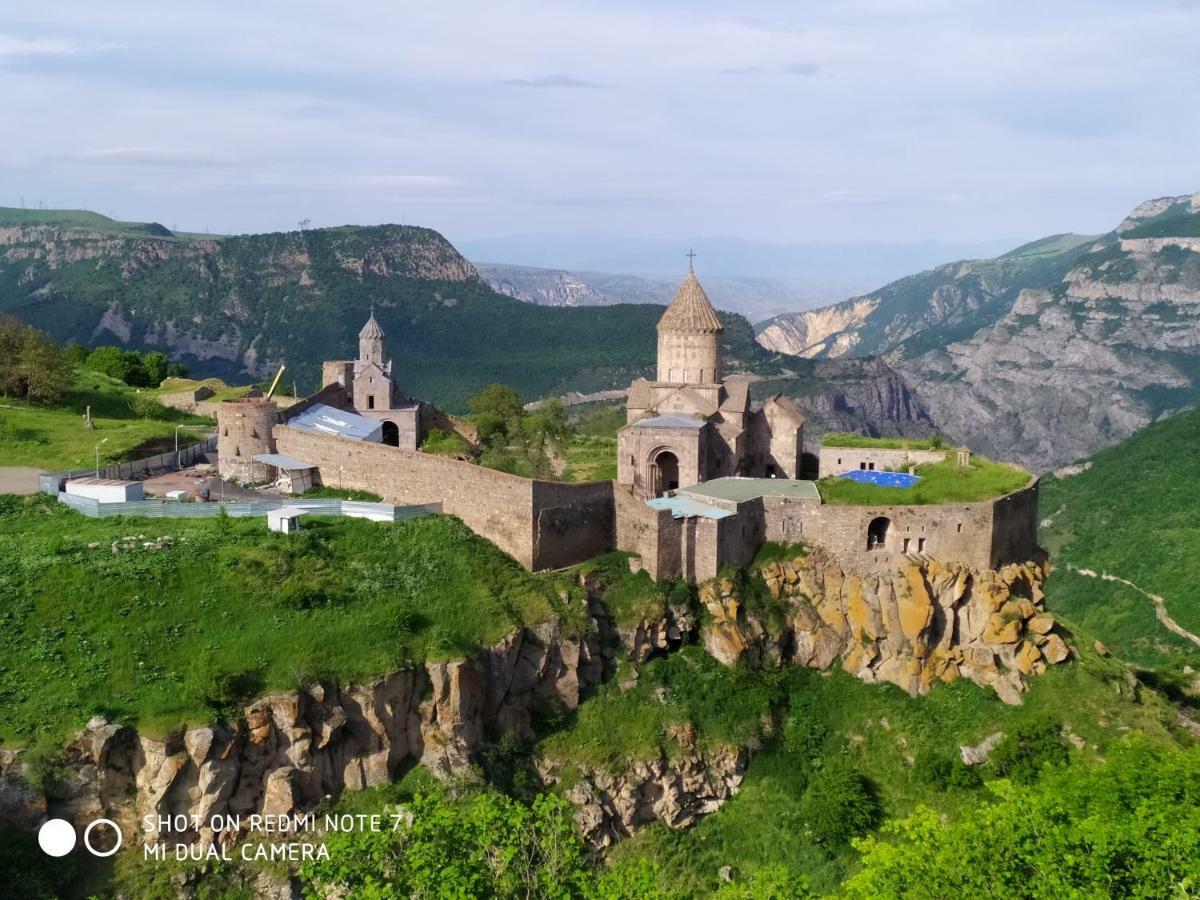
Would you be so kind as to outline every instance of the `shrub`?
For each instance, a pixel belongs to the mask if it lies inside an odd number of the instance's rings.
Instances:
[[[829,844],[841,844],[868,831],[879,821],[881,810],[874,788],[865,776],[839,760],[827,765],[813,775],[802,799],[801,812],[814,841]]]
[[[148,394],[138,393],[131,397],[128,402],[129,410],[139,418],[148,420],[166,418],[168,410],[154,397]]]
[[[1024,784],[1036,780],[1046,766],[1061,766],[1069,763],[1069,749],[1062,737],[1057,723],[1047,719],[1040,719],[1018,727],[1001,741],[992,754],[991,764],[996,774]]]

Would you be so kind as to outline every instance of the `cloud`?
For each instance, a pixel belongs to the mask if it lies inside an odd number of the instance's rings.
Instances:
[[[55,38],[32,38],[28,39],[0,33],[0,58],[11,57],[47,55],[65,55],[79,52],[84,49],[83,45],[70,40]]]
[[[563,74],[550,74],[531,78],[516,78],[504,79],[502,83],[512,86],[530,88],[598,88],[603,86],[598,83]]]
[[[149,145],[139,146],[118,146],[94,148],[80,151],[62,158],[73,161],[82,162],[167,166],[214,166],[224,164],[205,151],[201,150]]]
[[[806,76],[815,76],[820,72],[822,67],[818,64],[811,62],[795,62],[786,66],[784,70],[787,74]]]

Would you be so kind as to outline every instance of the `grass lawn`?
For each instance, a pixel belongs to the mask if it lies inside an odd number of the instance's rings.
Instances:
[[[932,439],[870,437],[854,433],[828,433],[821,438],[821,445],[827,447],[856,448],[903,449],[919,450],[950,449],[939,439]]]
[[[1025,486],[1031,477],[1028,472],[1014,465],[993,462],[981,456],[973,455],[970,466],[963,470],[952,460],[916,467],[916,473],[921,480],[908,489],[876,486],[834,476],[823,478],[816,484],[823,502],[844,505],[906,505],[972,502],[1001,496]]]
[[[137,416],[128,404],[139,392],[116,380],[95,372],[80,371],[75,384],[54,407],[0,399],[0,465],[33,466],[49,470],[66,470],[88,468],[96,463],[95,447],[102,439],[100,465],[170,451],[174,446],[175,427],[180,424],[208,425],[210,421],[163,407],[152,420]],[[203,430],[190,428],[179,432],[180,446],[186,446],[202,438]],[[84,411],[91,406],[95,430],[84,429]]]
[[[237,712],[242,700],[323,678],[341,681],[377,677],[424,658],[455,658],[494,642],[518,624],[543,622],[556,611],[577,628],[588,627],[578,603],[559,600],[561,577],[532,575],[452,517],[430,517],[393,524],[307,517],[302,532],[288,536],[269,533],[262,519],[167,520],[89,519],[44,498],[0,498],[0,724],[0,737],[25,743],[41,732],[57,739],[99,712],[115,720],[136,721],[151,734]],[[143,549],[141,537],[114,553],[110,546],[128,536],[170,537],[173,542],[163,549]]]
[[[565,450],[566,465],[560,480],[572,482],[588,482],[615,479],[617,474],[617,443],[616,438],[580,436],[575,436]]]

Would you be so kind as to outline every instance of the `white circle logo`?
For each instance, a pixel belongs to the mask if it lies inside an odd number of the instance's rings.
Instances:
[[[52,857],[62,857],[70,853],[75,846],[77,838],[75,830],[71,823],[63,819],[53,818],[43,823],[38,832],[38,842],[43,852]]]
[[[111,856],[119,850],[123,841],[122,831],[114,821],[104,818],[100,818],[88,824],[84,831],[83,840],[84,845],[89,852],[98,857],[106,857]],[[107,825],[116,833],[116,843],[109,850],[98,850],[93,847],[90,842],[91,831],[99,825]]]

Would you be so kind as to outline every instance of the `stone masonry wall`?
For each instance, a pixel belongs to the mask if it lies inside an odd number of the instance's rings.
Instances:
[[[458,516],[473,530],[492,541],[528,568],[533,568],[532,481],[454,459],[377,444],[317,434],[286,426],[276,427],[277,451],[318,465],[322,483],[332,487],[373,491],[389,502],[412,504],[441,502],[446,513]]]
[[[905,471],[909,465],[921,465],[942,462],[946,459],[946,451],[912,450],[881,448],[846,448],[821,446],[819,453],[819,473],[821,477],[839,474],[874,464],[875,470]]]
[[[612,482],[576,485],[534,481],[451,458],[378,444],[316,434],[287,426],[275,427],[277,451],[317,464],[324,485],[372,491],[387,501],[406,504],[442,502],[444,512],[460,517],[475,532],[490,540],[530,570],[565,567],[613,549],[616,542]]]

